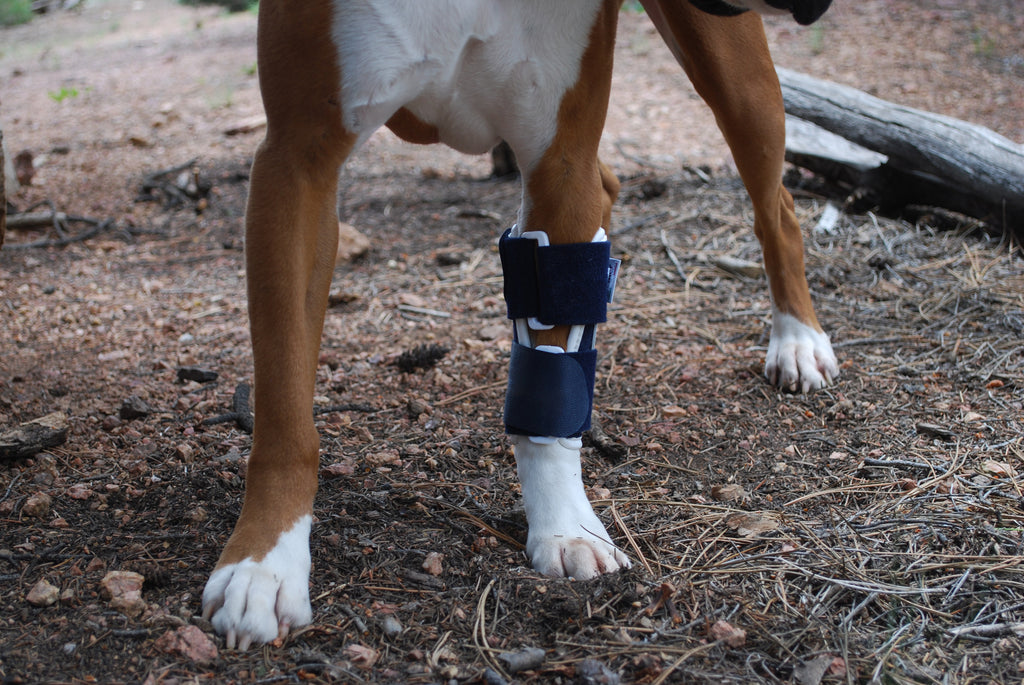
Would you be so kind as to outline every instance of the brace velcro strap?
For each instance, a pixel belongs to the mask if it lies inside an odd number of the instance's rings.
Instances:
[[[499,244],[504,280],[504,290],[508,319],[533,318],[546,325],[581,325],[603,323],[607,317],[607,306],[610,296],[610,245],[607,241],[539,246],[535,239],[511,237],[511,229],[502,236]]]
[[[508,387],[505,401],[504,420],[507,433],[549,437],[577,437],[590,428],[597,354],[595,350],[559,354],[536,350],[514,342],[512,346]]]

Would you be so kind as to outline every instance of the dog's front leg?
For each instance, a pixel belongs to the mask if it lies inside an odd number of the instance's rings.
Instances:
[[[610,87],[612,49],[616,27],[617,3],[605,2],[597,14],[581,64],[577,83],[563,95],[553,136],[540,156],[530,157],[536,141],[522,143],[539,129],[536,121],[507,137],[523,167],[524,203],[519,225],[502,237],[501,250],[509,318],[514,319],[514,340],[504,418],[513,443],[528,524],[527,552],[534,568],[547,575],[589,578],[630,566],[627,556],[613,544],[587,498],[582,478],[581,434],[589,426],[596,364],[595,335],[597,325],[605,320],[609,281],[609,248],[605,235],[619,182],[598,162],[597,153]]]
[[[255,366],[253,443],[247,469],[245,499],[237,524],[203,593],[203,612],[226,638],[228,648],[269,641],[311,621],[309,594],[310,553],[309,544],[313,501],[317,486],[319,441],[313,420],[313,395],[320,339],[337,244],[337,172],[355,141],[342,127],[338,103],[338,72],[329,35],[329,5],[323,1],[295,4],[266,0],[260,6],[259,71],[269,128],[253,164],[246,219],[246,264],[251,336]]]
[[[250,322],[255,368],[253,443],[247,469],[245,498],[240,517],[203,594],[204,614],[211,617],[214,627],[226,636],[229,647],[269,641],[311,620],[308,586],[310,567],[309,538],[313,501],[317,486],[319,440],[313,421],[313,396],[318,350],[337,241],[334,176],[329,172],[314,180],[298,171],[290,149],[265,144],[257,154],[252,173],[246,235],[246,255]]]

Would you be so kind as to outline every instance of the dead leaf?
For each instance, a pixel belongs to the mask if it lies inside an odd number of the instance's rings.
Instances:
[[[725,520],[726,525],[743,537],[752,537],[778,529],[779,525],[778,521],[768,518],[764,518],[753,514],[741,513],[728,516]]]
[[[712,498],[718,501],[725,502],[745,499],[748,495],[740,484],[728,484],[726,485],[719,485],[713,486],[711,492]]]
[[[687,408],[676,405],[670,405],[662,408],[662,413],[665,418],[678,418],[687,416],[689,413]]]
[[[379,653],[374,649],[357,643],[346,646],[344,650],[346,657],[352,661],[356,666],[362,669],[366,670],[370,670],[379,658]]]
[[[1016,478],[1017,472],[1011,464],[990,459],[983,462],[980,468],[981,471],[990,475],[1001,478]]]
[[[224,130],[224,134],[228,136],[233,136],[245,133],[249,133],[261,129],[266,126],[267,122],[265,115],[255,115],[239,120],[232,124]]]
[[[321,469],[321,475],[327,478],[353,475],[355,472],[354,460],[347,460],[345,461],[332,463],[325,466]]]
[[[417,294],[409,292],[404,292],[399,295],[399,303],[413,307],[426,308],[428,304],[427,300],[421,296]]]
[[[802,662],[795,667],[793,675],[797,682],[801,685],[818,685],[829,668],[833,661],[833,657],[829,655],[824,655],[810,661]]]

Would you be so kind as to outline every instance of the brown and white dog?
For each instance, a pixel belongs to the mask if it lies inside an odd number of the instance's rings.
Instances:
[[[246,257],[251,335],[255,367],[255,427],[241,515],[204,590],[203,611],[232,648],[271,640],[311,621],[309,538],[318,471],[319,441],[312,417],[317,359],[337,240],[337,188],[341,164],[372,132],[385,125],[405,140],[418,143],[442,142],[467,153],[485,153],[501,139],[511,144],[522,172],[523,194],[518,220],[508,238],[582,254],[604,240],[619,182],[596,157],[609,96],[619,0],[261,0],[259,12],[258,67],[269,128],[253,165],[246,226]],[[773,320],[764,374],[779,387],[805,391],[826,386],[839,372],[828,338],[817,322],[804,274],[802,238],[789,193],[781,185],[784,149],[784,115],[780,89],[758,15],[742,11],[791,12],[801,24],[815,20],[831,0],[642,0],[647,13],[716,116],[753,203],[773,304]],[[587,500],[581,479],[579,425],[511,431],[529,528],[527,553],[535,569],[548,575],[587,578],[629,566],[629,559],[615,547]],[[518,354],[529,362],[511,362],[510,392],[559,397],[558,387],[547,393],[547,364],[566,369],[578,387],[547,412],[589,417],[593,378],[580,380],[576,362],[561,364],[593,348],[593,328],[602,315],[539,321],[531,314],[511,313]],[[574,306],[576,277],[559,265],[561,297]]]

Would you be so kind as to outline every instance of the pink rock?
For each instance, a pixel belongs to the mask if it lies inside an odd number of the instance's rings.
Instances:
[[[208,665],[218,658],[218,651],[216,645],[201,629],[194,625],[185,625],[173,630],[168,631],[155,641],[154,645],[157,650],[169,654],[177,655],[190,660],[200,665]]]

